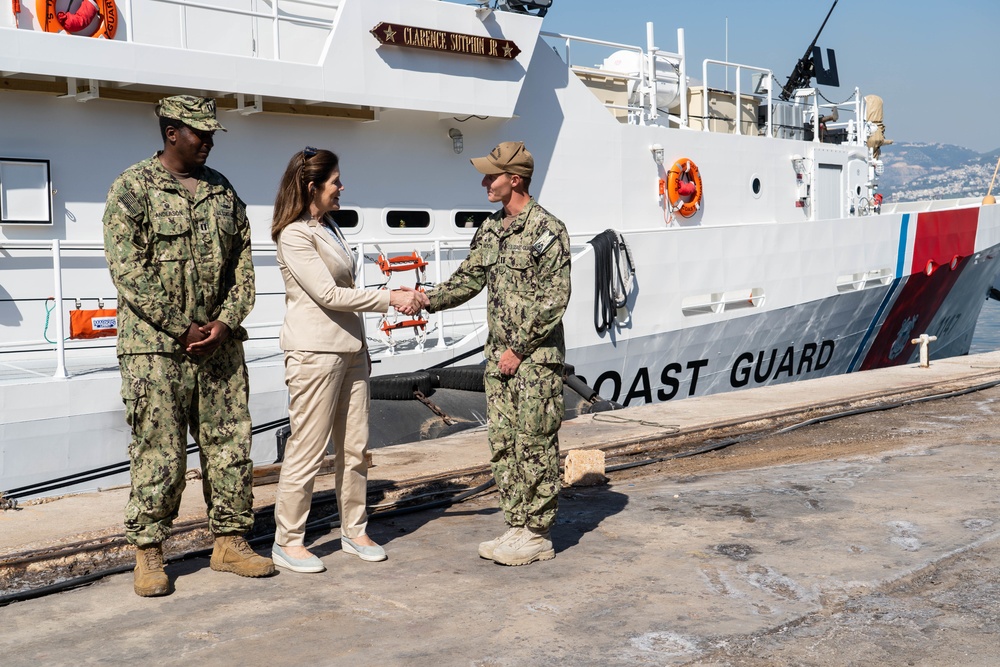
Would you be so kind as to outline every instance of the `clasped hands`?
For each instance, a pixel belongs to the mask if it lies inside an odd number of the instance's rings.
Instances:
[[[188,354],[195,356],[207,356],[216,350],[229,336],[231,332],[229,326],[223,322],[216,320],[203,325],[192,322],[186,331],[178,340]]]
[[[390,305],[402,314],[409,316],[417,315],[420,311],[429,307],[429,300],[426,293],[404,286],[390,292]]]

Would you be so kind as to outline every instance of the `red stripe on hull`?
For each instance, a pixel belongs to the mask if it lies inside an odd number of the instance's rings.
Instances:
[[[979,208],[952,211],[932,212],[918,214],[911,272],[872,344],[859,370],[865,370],[908,364],[916,350],[910,339],[926,331],[975,250],[975,242],[978,225]]]
[[[938,266],[951,263],[956,256],[961,259],[974,253],[978,222],[979,208],[963,209],[962,210],[921,213],[918,217],[911,270],[912,274],[925,272],[929,261]]]

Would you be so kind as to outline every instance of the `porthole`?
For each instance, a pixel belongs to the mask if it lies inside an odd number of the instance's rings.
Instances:
[[[762,182],[758,176],[754,175],[751,180],[751,192],[754,198],[760,198],[762,191]]]
[[[354,229],[358,227],[360,223],[360,216],[358,210],[348,209],[341,209],[336,211],[332,211],[330,214],[333,219],[341,229]]]
[[[462,229],[470,229],[479,228],[482,224],[492,213],[491,211],[456,211],[453,218],[456,227]]]
[[[391,229],[405,230],[412,229],[424,229],[430,227],[430,212],[422,210],[389,210],[386,214],[385,223]]]

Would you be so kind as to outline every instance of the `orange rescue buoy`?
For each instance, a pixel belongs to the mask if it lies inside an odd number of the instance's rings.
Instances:
[[[698,168],[694,162],[686,158],[680,158],[669,171],[666,185],[668,201],[672,210],[684,217],[690,217],[699,210],[703,192],[702,180]]]
[[[100,24],[89,37],[113,39],[117,31],[118,23],[118,13],[114,0],[84,0],[75,11],[59,11],[57,6],[58,0],[36,0],[36,11],[39,22],[45,32],[56,33],[64,31],[70,34],[78,34],[96,22]],[[72,5],[71,1],[63,4],[63,9],[69,9]]]

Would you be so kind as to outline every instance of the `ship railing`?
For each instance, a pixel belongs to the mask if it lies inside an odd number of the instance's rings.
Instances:
[[[610,111],[624,111],[628,124],[643,125],[658,122],[662,111],[666,112],[667,121],[686,128],[688,121],[686,61],[683,29],[677,29],[678,49],[676,53],[660,50],[655,45],[653,23],[647,23],[647,45],[645,49],[638,46],[572,35],[542,31],[541,37],[562,42],[563,50],[562,57],[568,68],[596,93]],[[574,44],[598,49],[583,49],[591,57],[596,50],[624,51],[635,54],[638,64],[629,70],[612,69],[598,66],[591,67],[574,64]],[[678,86],[679,114],[675,115],[657,107],[658,89],[662,85]],[[672,76],[663,76],[658,72],[657,65],[665,65],[674,71]],[[618,90],[602,87],[598,81],[600,77],[617,85]],[[602,94],[613,97],[610,101],[602,98]]]
[[[91,293],[83,294],[71,288],[66,289],[67,277],[72,277],[77,272],[63,267],[66,258],[104,261],[104,245],[100,240],[0,240],[0,254],[21,256],[26,253],[28,258],[48,255],[51,262],[52,283],[41,282],[33,284],[31,293],[12,296],[0,296],[0,301],[23,307],[35,304],[44,304],[47,310],[43,332],[40,337],[21,340],[7,340],[0,343],[0,363],[5,363],[6,355],[16,355],[20,359],[42,359],[55,355],[55,370],[51,377],[62,379],[68,377],[67,352],[75,352],[114,349],[115,345],[106,338],[84,339],[77,340],[67,339],[67,308],[90,306],[92,302],[99,308],[105,307],[112,309],[117,308],[117,294],[113,287],[105,263],[102,272],[107,280],[106,292],[99,286],[87,287]],[[256,322],[244,326],[251,332],[260,332],[279,327],[281,322]],[[274,246],[260,248],[255,244],[252,249],[254,255],[275,255]],[[250,335],[253,341],[270,337]],[[95,266],[85,271],[101,271],[101,267]],[[267,293],[258,293],[258,296],[274,296]]]
[[[819,100],[822,96],[816,88],[805,88],[799,89],[794,92],[795,103],[807,105],[812,125],[812,142],[817,143],[822,143],[825,136],[829,136],[833,131],[844,130],[844,141],[839,143],[854,145],[863,145],[867,139],[867,133],[866,124],[862,120],[865,114],[864,102],[859,89],[855,87],[853,94],[843,102],[820,104]],[[829,116],[823,112],[837,110],[838,121],[823,120]],[[839,120],[840,111],[847,111],[850,115],[843,120]]]
[[[53,301],[51,328],[48,321],[42,336],[34,339],[0,342],[0,363],[4,363],[4,355],[16,355],[20,358],[51,359],[50,354],[55,356],[55,370],[51,377],[61,379],[70,377],[67,365],[67,352],[73,352],[114,349],[114,343],[107,338],[66,340],[66,309],[93,301],[114,309],[117,305],[117,298],[105,265],[104,272],[108,282],[109,294],[81,294],[66,290],[68,272],[62,263],[68,254],[86,253],[89,259],[104,260],[104,245],[98,240],[0,240],[0,254],[39,253],[50,256],[52,273],[51,292],[43,281],[32,286],[33,292],[0,299],[21,306]],[[467,254],[470,237],[441,237],[433,239],[419,239],[411,236],[360,240],[352,244],[359,256],[365,260],[358,263],[356,282],[359,288],[379,287],[387,283],[375,266],[375,259],[379,252],[406,254],[415,251],[431,263],[430,274],[425,278],[432,283],[441,283]],[[434,346],[441,349],[462,347],[485,330],[485,305],[470,302],[460,309],[432,315],[427,330],[433,333]],[[252,316],[244,325],[250,334],[250,342],[273,340],[281,321],[257,321]],[[255,257],[275,257],[276,245],[268,243],[253,243],[252,252]],[[284,292],[258,291],[258,307],[262,298],[284,298]],[[583,234],[570,241],[575,250],[589,248]],[[406,282],[398,279],[387,286],[394,287]],[[459,335],[457,339],[448,338],[453,329]],[[377,321],[381,315],[371,314],[369,318]],[[101,271],[101,267],[95,266],[86,271]],[[264,272],[258,266],[258,278]]]
[[[826,111],[836,110],[838,117],[843,110],[849,112],[849,116],[844,121],[827,121],[823,123],[823,131],[827,134],[842,129],[845,133],[845,144],[857,145],[863,143],[868,138],[864,131],[865,125],[861,120],[864,116],[864,105],[859,88],[855,87],[853,95],[843,102],[822,104],[818,105],[819,120],[828,115]],[[814,124],[814,142],[818,136],[822,140],[821,132],[817,131]]]
[[[753,129],[752,135],[757,135],[757,108],[762,101],[766,106],[766,119],[764,136],[772,137],[772,106],[774,77],[772,70],[720,60],[704,59],[702,69],[701,114],[700,129],[705,132],[733,128],[728,133],[739,135],[750,134],[743,129],[744,123]],[[735,70],[735,90],[732,94],[727,90],[728,86],[722,88],[711,86],[709,79],[709,65],[723,67],[727,82],[730,71]],[[729,101],[722,99],[733,94],[732,108],[734,117],[722,116],[718,112],[710,116],[710,101]],[[759,74],[758,83],[754,90],[744,95],[743,86],[744,73]]]
[[[369,258],[381,250],[395,247],[410,252],[414,245],[431,246],[427,251],[416,250],[431,263],[433,275],[427,276],[429,284],[441,284],[452,272],[444,273],[447,264],[453,271],[468,253],[470,241],[469,237],[441,237],[421,243],[413,238],[393,238],[359,241],[353,245],[358,257]],[[448,321],[458,309],[452,309],[451,313],[437,313],[432,315],[428,323],[428,330],[433,333],[434,347],[439,349],[462,348],[471,340],[484,335],[486,327],[485,306],[471,302],[464,305],[460,310],[464,312],[465,320],[449,326]],[[574,260],[592,248],[587,242],[594,234],[569,235]],[[355,278],[356,285],[361,289],[385,285],[385,281],[379,282],[372,281],[364,270],[365,262],[359,262]],[[458,339],[448,338],[453,327],[461,334]],[[367,319],[379,320],[382,316],[378,314],[366,314]],[[388,354],[393,354],[392,348],[388,347]],[[368,326],[368,331],[374,331],[374,327]],[[417,349],[423,348],[423,342]]]
[[[264,11],[214,4],[209,0],[124,0],[123,7],[123,16],[126,27],[126,41],[133,41],[134,31],[133,21],[135,6],[139,4],[147,5],[151,2],[176,6],[178,10],[179,31],[181,48],[187,49],[189,36],[188,9],[203,10],[219,13],[223,15],[247,17],[253,21],[269,21],[274,60],[281,59],[280,25],[286,24],[316,28],[331,31],[336,19],[309,17],[294,14],[282,9],[281,5],[294,5],[296,9],[301,11],[302,7],[313,7],[337,13],[340,3],[336,0],[269,0],[270,10]],[[251,25],[251,57],[260,57],[262,49],[255,25]]]
[[[111,294],[88,295],[68,293],[65,288],[67,276],[62,263],[68,253],[90,253],[91,257],[104,258],[104,247],[101,241],[73,240],[0,240],[0,252],[40,252],[50,256],[52,269],[51,293],[46,291],[44,284],[36,285],[34,294],[2,300],[22,305],[53,300],[55,307],[51,308],[53,340],[47,340],[47,333],[36,339],[4,342],[0,347],[0,355],[7,354],[55,356],[55,371],[51,377],[60,379],[69,377],[66,360],[67,352],[114,349],[114,343],[106,338],[67,341],[65,309],[83,301],[103,302],[109,309],[117,306],[117,298],[111,287]],[[433,239],[390,237],[360,240],[351,244],[364,261],[358,262],[356,282],[359,288],[379,287],[387,283],[374,266],[378,252],[408,254],[415,251],[431,264],[427,282],[441,283],[468,253],[470,237],[441,237]],[[485,305],[470,303],[459,309],[432,315],[428,324],[434,347],[441,349],[464,347],[473,338],[485,334]],[[243,323],[250,334],[250,341],[264,341],[274,339],[274,331],[282,325],[280,321],[253,321]],[[573,234],[571,238],[571,249],[576,259],[592,247],[586,243],[594,234]],[[277,246],[268,242],[253,244],[252,251],[255,256],[274,258]],[[257,298],[284,298],[284,292],[259,292]],[[393,287],[406,281],[397,280],[387,286]],[[376,321],[381,315],[369,314],[368,318]],[[453,328],[458,338],[449,338]]]

